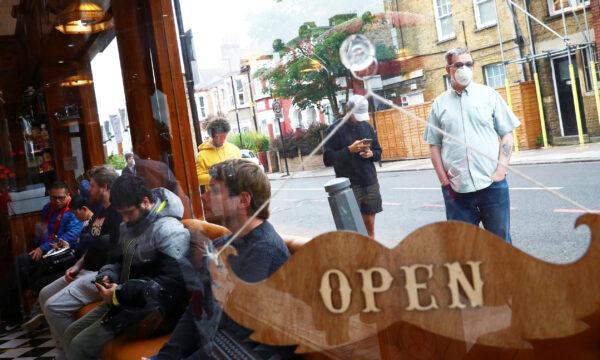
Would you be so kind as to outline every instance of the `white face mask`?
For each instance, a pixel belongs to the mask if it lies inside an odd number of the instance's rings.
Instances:
[[[472,80],[473,76],[473,74],[472,69],[466,66],[464,66],[458,69],[457,69],[454,76],[454,80],[461,86],[465,87],[469,85]]]

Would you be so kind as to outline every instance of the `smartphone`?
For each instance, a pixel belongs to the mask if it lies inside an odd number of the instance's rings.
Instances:
[[[371,145],[373,141],[372,139],[363,139],[362,141],[363,145],[367,146],[371,146]]]

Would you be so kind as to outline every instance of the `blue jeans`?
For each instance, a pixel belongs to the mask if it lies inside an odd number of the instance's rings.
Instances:
[[[502,238],[508,243],[512,244],[510,233],[510,205],[508,184],[505,178],[503,181],[493,183],[487,188],[475,192],[467,193],[457,193],[449,186],[442,187],[442,191],[445,203],[447,220],[455,220],[473,224],[477,226],[482,223],[484,228]]]

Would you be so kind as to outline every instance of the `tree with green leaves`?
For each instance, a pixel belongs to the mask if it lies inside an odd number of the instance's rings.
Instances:
[[[342,89],[336,82],[336,77],[348,77],[348,72],[341,62],[339,55],[339,48],[348,35],[344,32],[334,32],[323,40],[313,45],[310,41],[303,41],[292,48],[282,47],[282,42],[278,38],[274,43],[274,50],[282,54],[284,59],[281,65],[273,69],[261,69],[254,75],[268,80],[271,96],[278,98],[290,98],[298,108],[305,109],[315,105],[322,112],[322,99],[328,99],[335,117],[339,115],[339,106],[335,94]]]

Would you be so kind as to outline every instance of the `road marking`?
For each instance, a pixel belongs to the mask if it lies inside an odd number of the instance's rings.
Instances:
[[[556,213],[578,213],[576,214],[588,213],[587,211],[580,209],[554,209],[553,212]],[[590,210],[590,213],[596,213],[600,214],[600,210]]]
[[[387,202],[383,202],[382,204],[386,206],[402,206],[402,204],[401,203]]]
[[[421,207],[430,208],[445,208],[445,205],[437,204],[425,204]]]
[[[274,191],[278,191],[282,190],[287,191],[325,191],[324,188],[277,188],[279,189],[274,189]]]
[[[527,191],[537,191],[549,189],[550,190],[560,190],[564,188],[562,187],[549,187],[545,188],[539,187],[509,187],[510,190]],[[426,191],[432,190],[436,190],[440,191],[442,187],[401,187],[399,188],[392,188],[392,190],[428,190]]]

